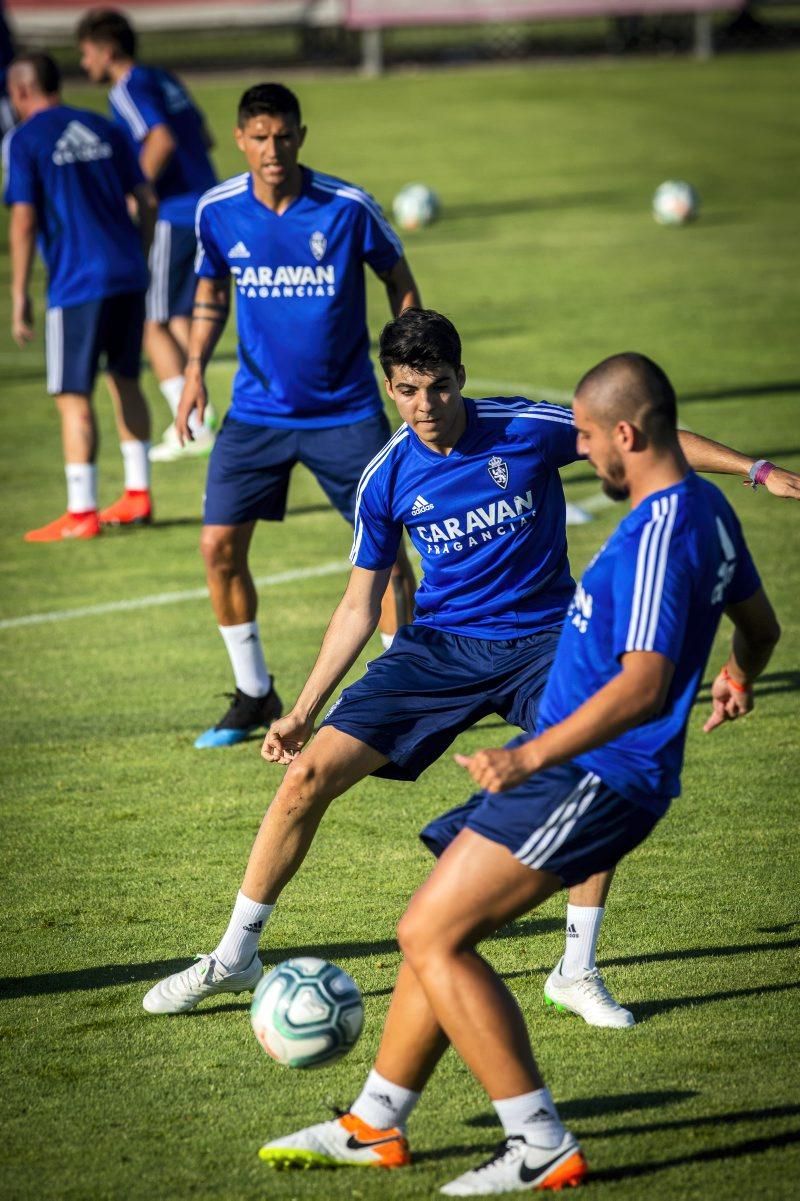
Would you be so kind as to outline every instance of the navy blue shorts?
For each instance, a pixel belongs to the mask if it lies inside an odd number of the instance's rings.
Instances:
[[[150,273],[150,284],[146,299],[146,319],[163,323],[176,316],[190,316],[192,311],[196,280],[194,272],[194,263],[197,246],[194,228],[177,227],[165,220],[157,220],[149,259]]]
[[[382,413],[350,425],[319,429],[289,430],[263,427],[239,421],[227,415],[210,456],[202,521],[208,525],[237,525],[257,520],[280,521],[284,518],[291,470],[299,462],[306,466],[313,474],[333,505],[352,526],[354,519],[356,490],[365,467],[389,439],[391,432],[386,415]]]
[[[50,394],[74,393],[91,396],[101,357],[107,371],[122,378],[137,379],[139,375],[145,304],[144,293],[139,292],[112,296],[75,306],[47,309],[45,330],[47,373],[47,389]]]
[[[367,674],[344,691],[323,722],[360,740],[391,760],[373,774],[382,778],[414,781],[424,769],[440,758],[459,734],[490,714],[498,714],[511,724],[531,731],[534,727],[538,703],[554,657],[560,630],[550,629],[515,640],[487,640],[434,630],[423,625],[413,624],[400,628],[388,650],[368,665]]]
[[[581,883],[597,872],[609,870],[647,837],[664,811],[651,810],[627,800],[603,783],[597,775],[571,762],[539,772],[517,788],[501,793],[477,792],[465,803],[429,823],[419,835],[424,843],[438,857],[465,827],[509,849],[515,857],[532,868],[549,871],[559,877],[566,887]],[[509,746],[530,738],[526,734]]]

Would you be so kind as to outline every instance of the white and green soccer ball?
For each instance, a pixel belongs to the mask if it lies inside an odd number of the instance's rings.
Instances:
[[[693,220],[698,216],[700,199],[695,189],[688,182],[677,180],[668,180],[659,185],[653,196],[652,205],[652,214],[657,223],[664,225],[681,225]]]
[[[311,957],[297,957],[279,964],[262,978],[253,995],[250,1014],[252,1027],[265,1052],[280,1064],[296,1068],[319,1067],[337,1060],[353,1047],[361,1032],[364,1014],[361,994],[355,982],[344,970],[325,960]]]
[[[395,221],[403,230],[412,231],[431,224],[440,214],[440,204],[436,193],[426,185],[419,183],[413,183],[403,187],[395,197],[392,205]]]

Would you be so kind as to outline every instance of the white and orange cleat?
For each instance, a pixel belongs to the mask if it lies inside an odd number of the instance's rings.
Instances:
[[[555,1147],[547,1148],[533,1144],[521,1135],[512,1135],[502,1143],[492,1157],[479,1167],[465,1173],[442,1187],[440,1193],[450,1196],[493,1195],[517,1191],[556,1190],[581,1185],[588,1172],[586,1161],[574,1136],[566,1130],[562,1142]]]
[[[126,490],[118,500],[108,507],[100,512],[99,517],[101,525],[121,526],[126,525],[143,525],[152,523],[153,510],[150,492],[145,490],[140,491]]]
[[[338,1118],[303,1129],[293,1134],[266,1144],[259,1151],[260,1158],[271,1167],[279,1170],[329,1168],[341,1166],[371,1166],[381,1168],[395,1168],[409,1165],[412,1159],[404,1132],[398,1128],[381,1129],[373,1128],[351,1113],[347,1113]]]
[[[84,540],[96,537],[102,532],[99,517],[96,509],[80,513],[66,512],[60,517],[46,525],[30,531],[24,535],[24,541],[40,543],[67,540]]]

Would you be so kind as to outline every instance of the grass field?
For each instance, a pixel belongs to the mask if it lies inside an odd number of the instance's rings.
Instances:
[[[489,1150],[500,1133],[486,1099],[457,1059],[448,1055],[411,1122],[417,1166],[407,1173],[270,1176],[255,1156],[260,1141],[328,1116],[326,1103],[352,1100],[372,1060],[398,959],[393,930],[406,900],[429,866],[415,834],[425,819],[465,796],[464,776],[448,757],[411,787],[368,781],[332,808],[305,867],[283,897],[263,949],[269,964],[303,948],[336,960],[354,974],[366,995],[367,1031],[347,1060],[318,1073],[291,1073],[268,1062],[250,1032],[245,999],[227,999],[181,1019],[152,1019],[140,1007],[149,983],[213,946],[228,916],[250,842],[279,774],[258,759],[258,739],[229,752],[194,752],[193,737],[222,713],[229,670],[204,598],[21,625],[15,618],[198,590],[203,583],[197,545],[204,466],[193,462],[156,468],[158,525],[80,545],[28,546],[20,535],[64,508],[58,428],[45,393],[41,343],[19,353],[4,333],[1,344],[4,504],[1,546],[3,855],[2,930],[2,1196],[12,1198],[373,1199],[426,1197]],[[413,74],[374,81],[307,79],[299,86],[308,121],[307,161],[367,185],[387,207],[399,185],[420,177],[441,192],[444,219],[406,244],[427,303],[448,312],[461,328],[475,391],[562,396],[599,357],[628,347],[650,353],[673,375],[688,426],[800,470],[800,377],[797,335],[798,108],[790,104],[800,60],[790,55],[712,61]],[[486,949],[528,1014],[535,1048],[564,1116],[582,1139],[594,1171],[591,1198],[793,1198],[799,1163],[797,862],[800,510],[726,480],[785,631],[760,686],[753,718],[705,739],[694,712],[682,797],[650,841],[624,865],[612,896],[600,953],[608,983],[638,1016],[633,1031],[598,1031],[543,1011],[541,987],[562,946],[563,898],[507,931]],[[297,694],[344,580],[349,533],[308,476],[296,474],[287,523],[258,533],[252,561],[260,578],[331,564],[330,574],[261,586],[261,616],[270,661],[285,699]],[[669,176],[691,179],[704,197],[701,221],[680,231],[657,228],[647,211],[654,186]],[[243,79],[193,85],[218,135],[221,174],[240,169],[228,132]],[[121,465],[102,385],[101,499],[110,501],[121,488]],[[571,559],[578,572],[620,516],[603,508],[592,525],[571,531]],[[209,376],[218,405],[225,407],[235,339],[229,329]],[[460,750],[501,742],[508,731],[492,720],[460,740]],[[570,499],[596,497],[597,487],[586,467],[567,472]],[[377,286],[369,299],[373,331],[385,317]],[[102,93],[73,89],[68,99],[102,107]],[[7,330],[7,258],[2,250],[2,328]],[[157,430],[167,411],[148,375]]]

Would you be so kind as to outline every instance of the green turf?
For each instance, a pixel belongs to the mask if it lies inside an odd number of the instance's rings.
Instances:
[[[465,778],[448,757],[411,787],[369,781],[332,807],[305,868],[288,890],[265,940],[269,963],[305,947],[337,960],[355,975],[366,995],[367,1031],[348,1059],[319,1073],[291,1073],[268,1062],[249,1030],[244,1000],[225,1000],[189,1017],[157,1020],[142,1013],[141,996],[155,979],[214,944],[226,920],[253,834],[280,772],[259,761],[257,740],[230,752],[194,752],[193,737],[222,712],[229,673],[207,602],[197,601],[1,631],[3,828],[2,993],[3,1196],[17,1198],[376,1199],[424,1197],[485,1154],[499,1133],[487,1102],[455,1057],[446,1058],[410,1125],[418,1166],[408,1173],[274,1176],[255,1157],[259,1141],[326,1117],[326,1102],[351,1100],[370,1065],[398,958],[392,934],[406,899],[429,865],[414,836],[422,821],[465,795]],[[310,163],[366,184],[385,205],[402,183],[423,178],[442,194],[442,222],[406,242],[427,302],[449,312],[464,333],[467,367],[478,380],[563,392],[603,354],[634,347],[655,356],[674,377],[689,426],[800,469],[796,296],[798,108],[791,105],[799,58],[787,56],[694,62],[418,74],[369,82],[347,79],[302,81]],[[545,1073],[596,1174],[588,1196],[607,1198],[788,1198],[796,1193],[800,1107],[797,1086],[797,698],[800,656],[798,510],[729,481],[723,486],[735,503],[784,626],[784,638],[762,682],[754,717],[705,739],[693,714],[683,799],[618,877],[600,950],[609,984],[639,1018],[632,1032],[597,1031],[543,1008],[541,986],[562,945],[562,899],[520,923],[487,949],[523,1004]],[[3,618],[195,588],[203,582],[196,548],[203,465],[189,462],[155,469],[159,525],[81,545],[25,546],[20,534],[64,507],[58,429],[44,390],[41,343],[18,353],[4,336],[1,347],[4,496],[1,561]],[[262,620],[271,664],[287,700],[299,689],[345,572],[262,589]],[[252,561],[259,576],[347,559],[348,530],[299,471],[286,524],[258,532]],[[703,195],[703,217],[690,229],[659,229],[647,211],[654,186],[668,176],[689,178]],[[227,132],[243,79],[195,86],[218,135],[221,172],[240,169]],[[122,474],[106,397],[100,387],[102,500],[116,496]],[[605,509],[593,525],[570,532],[572,561],[578,571],[619,517]],[[216,401],[224,408],[234,341],[229,331],[210,375]],[[506,728],[494,720],[459,740],[462,750],[503,740]],[[575,501],[598,492],[587,468],[571,468],[568,493]],[[372,329],[385,317],[380,287],[370,289]],[[2,322],[7,329],[7,257],[1,258]],[[100,91],[73,91],[69,98],[101,106]],[[148,376],[158,429],[167,412]]]

